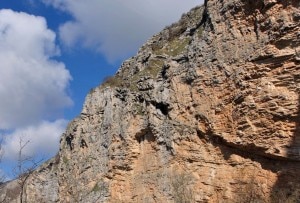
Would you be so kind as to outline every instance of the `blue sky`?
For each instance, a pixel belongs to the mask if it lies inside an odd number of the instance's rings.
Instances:
[[[12,176],[11,171],[15,164],[18,150],[18,142],[20,138],[30,141],[23,153],[27,156],[42,156],[47,159],[57,152],[59,139],[68,122],[80,113],[86,95],[90,89],[99,85],[104,78],[115,73],[123,60],[134,55],[142,44],[150,37],[168,25],[178,20],[182,13],[186,12],[195,6],[204,3],[200,0],[103,0],[0,0],[0,133],[3,139],[2,147],[4,151],[1,168],[8,176]]]

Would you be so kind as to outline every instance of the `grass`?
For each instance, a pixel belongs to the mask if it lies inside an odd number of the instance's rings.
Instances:
[[[196,31],[196,34],[198,38],[201,38],[204,30],[203,26],[199,27]]]
[[[148,76],[152,78],[157,78],[162,69],[164,65],[164,59],[152,58],[150,58],[145,68],[134,75],[130,78],[130,83],[126,84],[125,84],[123,79],[121,76],[115,75],[117,76],[112,76],[105,78],[103,84],[102,82],[101,88],[112,87],[126,87],[132,91],[138,91],[137,83],[140,79],[141,78],[145,76]],[[179,39],[178,37],[173,39],[163,47],[159,46],[153,48],[153,52],[157,55],[163,55],[176,56],[186,51],[187,47],[187,46],[190,42],[191,38],[189,37],[183,39]]]
[[[129,80],[131,81],[126,87],[132,91],[138,91],[137,83],[142,77],[149,76],[152,78],[157,78],[157,77],[159,73],[162,69],[164,62],[163,60],[159,59],[150,59],[148,64],[146,68],[132,76],[133,77]],[[105,78],[103,84],[102,82],[101,88],[112,87],[120,87],[125,86],[124,81],[122,77],[115,75],[117,76],[112,76]]]
[[[102,83],[101,87],[105,88],[106,87],[119,87],[121,86],[123,81],[121,77],[117,76],[109,76],[105,78],[103,83]]]
[[[143,106],[137,104],[135,107],[136,115],[144,115],[145,114]]]
[[[93,188],[92,191],[95,192],[95,193],[100,191],[101,189],[98,184],[99,183],[96,183]]]
[[[159,59],[151,59],[149,62],[149,64],[148,71],[150,75],[154,78],[157,77],[158,73],[161,71],[164,64],[164,61]]]
[[[64,164],[68,164],[69,160],[69,159],[64,156],[63,159]]]
[[[180,54],[184,51],[185,51],[187,46],[190,42],[190,38],[178,39],[180,38],[175,38],[166,45],[168,46],[163,47],[159,47],[153,50],[155,54],[159,55],[163,55],[165,54],[171,56],[176,56]]]
[[[100,182],[96,183],[92,189],[91,192],[93,192],[99,194],[101,196],[102,196],[106,193],[108,192],[108,188],[107,185],[102,181],[104,180],[100,180]]]

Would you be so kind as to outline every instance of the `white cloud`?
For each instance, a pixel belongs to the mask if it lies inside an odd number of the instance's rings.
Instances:
[[[4,155],[4,160],[8,160],[17,161],[18,153],[20,149],[20,138],[23,140],[22,145],[29,141],[29,142],[23,150],[21,154],[25,157],[29,157],[45,156],[50,157],[54,155],[58,151],[59,145],[59,140],[61,135],[64,131],[67,124],[67,120],[57,120],[54,122],[43,121],[35,126],[31,126],[15,130],[15,131],[10,134],[5,136],[3,145]]]
[[[64,64],[51,58],[60,53],[55,44],[55,33],[47,28],[46,22],[44,18],[35,16],[20,12],[15,12],[11,10],[4,9],[0,11],[0,129],[14,129],[38,123],[41,120],[54,118],[60,113],[62,109],[72,104],[72,101],[67,94],[66,90],[71,79],[70,72],[66,69]]]
[[[143,43],[152,35],[159,31],[165,26],[178,20],[182,13],[186,12],[193,7],[203,3],[203,0],[143,0],[112,0],[43,0],[43,1],[71,14],[75,20],[67,22],[60,27],[60,37],[66,46],[71,47],[79,44],[87,48],[92,48],[105,55],[110,62],[126,57],[130,54],[133,54],[138,48]]]

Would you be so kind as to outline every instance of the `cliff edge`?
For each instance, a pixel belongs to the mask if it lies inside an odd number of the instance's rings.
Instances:
[[[174,202],[282,202],[287,201],[296,202],[300,197],[300,45],[300,4],[298,0],[206,0],[204,5],[195,8],[183,15],[180,21],[168,27],[150,39],[142,46],[137,54],[123,63],[116,75],[94,89],[88,94],[81,114],[71,122],[61,138],[60,150],[57,156],[37,169],[28,179],[24,188],[23,202]]]

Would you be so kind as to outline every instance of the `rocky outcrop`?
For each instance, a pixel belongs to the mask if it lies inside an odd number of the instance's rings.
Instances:
[[[206,0],[204,6],[195,8],[183,16],[180,21],[166,28],[160,33],[154,36],[142,46],[136,56],[124,62],[115,76],[111,78],[88,94],[81,115],[71,122],[61,139],[59,153],[56,158],[40,167],[27,181],[24,191],[24,201],[29,202],[271,202],[296,201],[300,196],[300,118],[299,114],[300,70],[300,5],[298,0],[257,0]]]
[[[59,202],[58,192],[59,186],[58,178],[59,164],[59,158],[60,157],[56,156],[55,157],[48,161],[38,168],[29,176],[24,185],[22,189],[23,189],[23,196],[22,198],[23,202],[38,202],[42,203]],[[32,192],[27,192],[29,191],[34,191]]]
[[[21,190],[20,184],[18,180],[18,179],[10,181],[9,181],[5,183],[1,183],[0,188],[0,202],[3,203],[9,202],[10,203],[18,203],[20,202]]]

